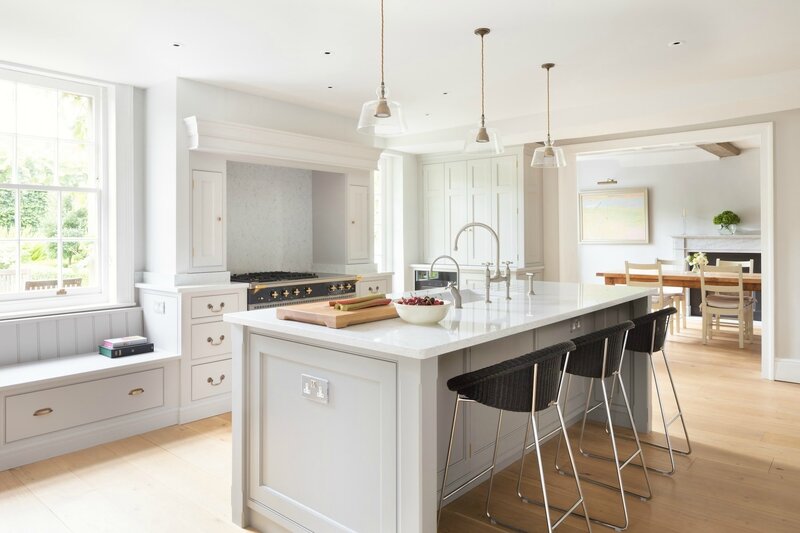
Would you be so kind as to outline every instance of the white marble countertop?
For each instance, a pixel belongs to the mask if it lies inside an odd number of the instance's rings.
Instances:
[[[337,329],[297,322],[277,319],[275,308],[224,314],[224,321],[277,334],[281,338],[306,342],[310,339],[323,346],[342,349],[357,348],[361,351],[378,355],[426,359],[559,322],[609,307],[648,296],[654,289],[620,286],[551,282],[533,282],[536,295],[528,297],[524,283],[513,283],[512,300],[506,301],[503,293],[492,293],[492,303],[484,304],[482,296],[471,291],[461,291],[464,295],[463,310],[451,309],[446,318],[435,325],[415,325],[407,323],[398,318]]]

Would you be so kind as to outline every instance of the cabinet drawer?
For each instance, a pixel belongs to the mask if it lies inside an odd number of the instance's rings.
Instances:
[[[366,280],[358,282],[358,292],[359,296],[368,296],[374,294],[384,294],[389,292],[389,283],[387,279],[374,279],[372,280]]]
[[[198,400],[209,397],[231,392],[231,360],[227,359],[220,361],[196,365],[192,366],[192,400]]]
[[[151,370],[17,395],[7,397],[5,402],[6,442],[11,442],[114,417],[162,406],[164,402],[163,389],[163,368]]]
[[[217,295],[192,297],[191,302],[191,314],[192,318],[200,318],[214,316],[220,316],[224,313],[238,311],[239,300],[237,292]]]
[[[224,354],[231,352],[230,337],[230,327],[227,323],[220,321],[191,325],[191,359],[197,359]]]

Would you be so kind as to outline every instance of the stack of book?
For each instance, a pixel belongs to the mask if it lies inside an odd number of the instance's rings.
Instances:
[[[110,358],[114,358],[152,352],[155,349],[153,343],[148,343],[147,338],[140,336],[130,336],[126,337],[108,339],[104,340],[102,344],[98,346],[100,354]]]

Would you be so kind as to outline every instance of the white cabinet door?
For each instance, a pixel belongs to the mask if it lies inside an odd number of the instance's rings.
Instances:
[[[423,254],[425,262],[430,262],[439,255],[449,252],[450,248],[446,239],[445,226],[444,165],[440,163],[423,165]]]
[[[492,226],[498,233],[500,240],[500,260],[518,262],[518,199],[519,195],[517,190],[518,160],[516,155],[492,158]]]
[[[298,524],[298,529],[320,532],[351,531],[391,533],[397,531],[398,421],[397,366],[393,363],[250,334],[249,360],[248,431],[247,461],[250,498]],[[303,395],[301,384],[303,375],[327,382],[331,398],[323,403]]]
[[[444,164],[445,186],[445,245],[443,253],[449,253],[461,264],[466,264],[468,260],[468,238],[461,236],[459,250],[455,251],[453,247],[456,234],[460,228],[470,221],[468,212],[467,189],[467,165],[466,161],[448,163]]]
[[[224,186],[222,173],[194,170],[192,180],[192,267],[208,270],[222,269],[224,265]]]
[[[369,188],[364,185],[349,184],[347,198],[348,220],[347,243],[348,263],[359,263],[368,262],[370,258],[369,247],[370,232],[369,227]]]
[[[480,222],[494,227],[492,216],[492,170],[491,159],[481,159],[467,162],[467,190],[468,206],[467,211],[470,222]],[[467,230],[468,243],[469,241],[467,264],[474,265],[479,265],[485,262],[494,261],[494,245],[493,240],[489,232],[483,229],[474,227]]]

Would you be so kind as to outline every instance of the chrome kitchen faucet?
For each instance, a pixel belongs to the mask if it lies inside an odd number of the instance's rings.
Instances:
[[[504,261],[505,269],[504,273],[500,273],[500,243],[498,234],[489,225],[478,222],[472,222],[465,225],[456,233],[453,250],[458,252],[458,241],[461,234],[471,227],[480,227],[489,231],[493,238],[495,243],[495,270],[493,275],[490,271],[490,267],[493,263],[489,262],[485,263],[485,303],[491,303],[490,294],[491,282],[505,282],[506,286],[506,300],[510,300],[510,286],[511,276],[510,267],[511,261]]]

